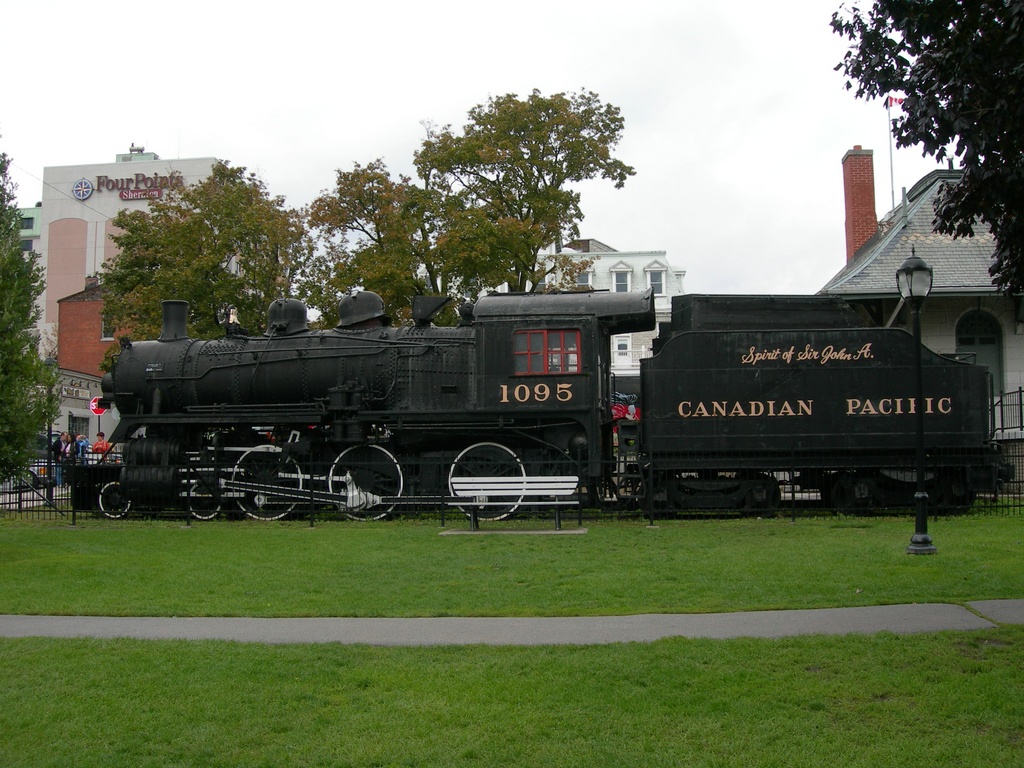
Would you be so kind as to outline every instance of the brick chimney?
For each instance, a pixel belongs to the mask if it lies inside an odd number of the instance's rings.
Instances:
[[[877,232],[878,224],[875,208],[875,200],[873,162],[873,150],[864,150],[860,145],[855,145],[853,149],[848,151],[842,159],[846,218],[845,222],[847,262],[851,260],[858,249]]]

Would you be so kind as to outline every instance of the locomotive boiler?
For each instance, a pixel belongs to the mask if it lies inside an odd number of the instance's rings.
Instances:
[[[399,504],[436,504],[457,497],[484,516],[503,516],[523,504],[587,487],[593,494],[606,483],[606,460],[612,446],[610,335],[654,328],[653,293],[492,294],[463,309],[459,327],[437,327],[430,322],[442,303],[420,296],[413,309],[414,325],[390,328],[380,298],[368,290],[341,299],[339,326],[325,331],[310,330],[302,302],[281,298],[270,305],[265,334],[256,337],[231,329],[219,340],[194,340],[186,334],[187,303],[164,301],[164,324],[159,340],[125,342],[103,385],[104,398],[120,411],[120,422],[111,439],[125,446],[120,480],[106,489],[99,502],[106,509],[175,504],[202,518],[230,508],[267,520],[285,515],[299,504],[332,505],[356,517],[378,517]]]

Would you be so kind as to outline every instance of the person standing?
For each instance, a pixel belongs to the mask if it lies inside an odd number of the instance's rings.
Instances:
[[[78,434],[72,449],[75,463],[84,464],[91,449],[89,441],[84,434]]]
[[[101,431],[97,433],[97,440],[92,444],[91,451],[94,453],[104,455],[112,449],[112,445],[105,439],[105,433]]]
[[[70,433],[66,432],[62,432],[60,436],[53,443],[50,450],[53,455],[55,464],[55,484],[61,487],[64,483],[63,470],[65,465],[73,458],[72,451],[73,445]]]

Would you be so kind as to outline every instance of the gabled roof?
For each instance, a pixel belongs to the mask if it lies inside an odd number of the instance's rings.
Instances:
[[[68,302],[81,302],[102,301],[107,288],[101,284],[97,284],[90,286],[79,292],[63,297],[57,301],[58,304]]]
[[[852,258],[818,293],[860,298],[897,295],[896,271],[912,251],[934,269],[933,294],[962,295],[994,294],[997,290],[988,271],[995,249],[995,241],[990,231],[981,227],[976,228],[974,237],[955,239],[951,236],[933,232],[934,202],[943,183],[955,183],[962,175],[962,171],[940,170],[926,175],[907,194],[905,200],[880,223],[879,232],[865,243]]]
[[[595,239],[589,238],[577,239],[565,244],[564,248],[583,253],[615,253],[615,249]]]

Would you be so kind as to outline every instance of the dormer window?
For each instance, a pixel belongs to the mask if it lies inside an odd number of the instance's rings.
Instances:
[[[647,287],[651,289],[655,296],[662,296],[666,295],[666,283],[667,267],[659,261],[654,261],[644,268],[647,278]]]
[[[665,275],[664,271],[652,271],[647,273],[648,275],[648,287],[652,289],[654,295],[664,295],[665,291],[664,281],[665,279]]]
[[[620,261],[609,269],[612,283],[612,290],[617,293],[628,292],[632,291],[632,267],[627,263]]]

